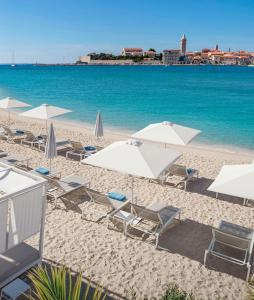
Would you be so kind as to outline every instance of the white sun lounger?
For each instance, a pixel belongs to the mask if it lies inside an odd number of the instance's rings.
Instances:
[[[89,181],[74,174],[66,176],[60,179],[49,179],[49,187],[47,191],[47,195],[52,198],[54,199],[55,205],[56,207],[57,205],[57,200],[63,198],[67,195],[83,187],[89,187],[90,183]]]
[[[85,217],[88,213],[92,213],[98,215],[100,218],[105,217],[112,212],[120,209],[126,205],[131,201],[126,196],[126,200],[122,201],[117,200],[109,198],[108,194],[104,194],[95,190],[88,188],[86,188],[86,192],[89,198],[89,204],[83,209],[82,214],[82,218],[86,218]],[[98,206],[102,207],[103,205],[104,210],[100,210],[99,211]]]
[[[198,179],[199,174],[198,170],[190,168],[186,168],[186,166],[179,165],[177,164],[172,165],[170,168],[165,174],[161,176],[160,180],[163,184],[167,179],[169,177],[175,177],[180,178],[179,182],[175,186],[182,185],[184,186],[184,190],[186,190],[188,182],[194,178]]]
[[[206,266],[206,262],[208,254],[210,254],[230,262],[247,267],[247,272],[246,281],[250,280],[249,279],[251,269],[251,265],[250,263],[253,249],[254,237],[254,230],[250,229],[234,224],[225,221],[221,221],[218,228],[212,228],[212,233],[213,237],[208,248],[205,252],[204,259],[204,266]],[[239,250],[244,256],[241,258],[230,256],[222,250],[231,249],[229,248]],[[224,246],[224,248],[220,247],[217,246]]]
[[[180,219],[181,209],[171,206],[167,206],[160,203],[156,202],[146,207],[133,204],[131,206],[131,212],[135,217],[130,220],[126,225],[126,233],[128,236],[128,232],[132,227],[143,233],[143,235],[146,234],[154,236],[156,241],[155,244],[156,248],[159,248],[159,239],[162,234],[171,226],[173,222],[176,218]]]

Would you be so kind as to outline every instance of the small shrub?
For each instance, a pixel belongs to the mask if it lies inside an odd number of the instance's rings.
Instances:
[[[102,288],[98,286],[93,290],[91,287],[90,281],[82,292],[82,286],[83,283],[81,271],[74,280],[72,277],[71,271],[65,267],[61,267],[51,266],[48,270],[45,266],[44,268],[40,266],[29,272],[28,276],[32,282],[34,289],[32,295],[26,297],[30,300],[37,300],[35,299],[44,300],[105,300],[106,296],[103,292]]]
[[[167,287],[166,291],[164,293],[158,300],[194,300],[194,298],[192,294],[188,294],[187,292],[183,291],[175,284],[169,284]]]

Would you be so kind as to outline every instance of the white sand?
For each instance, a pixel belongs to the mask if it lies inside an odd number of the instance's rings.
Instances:
[[[200,179],[190,184],[187,192],[169,185],[163,186],[140,179],[135,179],[135,193],[140,204],[146,205],[156,200],[182,208],[182,222],[166,232],[161,241],[161,245],[169,250],[155,250],[154,245],[136,238],[125,239],[122,233],[107,228],[105,219],[98,223],[81,220],[81,209],[85,207],[86,203],[79,204],[74,210],[53,209],[49,204],[46,220],[44,258],[59,263],[63,263],[75,270],[84,270],[86,275],[92,276],[93,280],[102,284],[117,298],[125,297],[127,289],[134,288],[138,295],[138,299],[145,295],[152,296],[158,296],[167,284],[171,282],[177,283],[181,288],[193,292],[197,299],[245,299],[248,291],[248,286],[244,280],[246,275],[246,268],[223,262],[215,258],[210,258],[207,262],[212,266],[209,270],[202,265],[204,252],[208,245],[211,238],[211,226],[216,226],[221,219],[248,227],[254,228],[254,211],[252,207],[242,206],[242,200],[225,196],[215,199],[213,193],[209,193],[205,190],[218,173],[223,164],[246,163],[253,161],[253,156],[246,154],[222,152],[192,147],[173,147],[179,149],[184,153],[179,163],[198,169],[200,173]],[[104,192],[114,188],[124,191],[130,192],[130,180],[124,175],[89,166],[83,165],[76,161],[68,160],[59,156],[54,161],[53,165],[62,170],[62,176],[75,173],[90,180],[92,188]],[[86,144],[92,144],[96,141],[91,136],[91,130],[73,125],[55,122],[56,138],[70,138]],[[1,141],[0,148],[14,154],[21,154],[31,158],[31,167],[46,164],[43,153],[17,144],[11,144]],[[40,133],[45,122],[33,121],[28,123],[27,119],[15,118],[15,127],[26,129],[31,129],[36,133]],[[107,132],[103,145],[107,145],[121,136]],[[5,120],[6,115],[1,113],[1,119]]]

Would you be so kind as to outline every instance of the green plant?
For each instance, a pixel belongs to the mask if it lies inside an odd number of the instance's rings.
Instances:
[[[176,284],[169,284],[166,288],[165,292],[160,296],[159,297],[155,297],[149,298],[146,296],[142,299],[145,300],[194,300],[194,296],[193,295],[181,290]],[[129,300],[135,300],[139,299],[136,291],[132,288],[128,289],[130,290],[126,290],[126,299]],[[250,299],[253,300],[254,300],[254,299]]]
[[[40,300],[93,300],[103,300],[106,298],[106,294],[103,293],[103,289],[97,285],[95,289],[91,290],[91,282],[88,283],[82,292],[82,285],[83,281],[81,272],[79,272],[76,278],[72,278],[71,271],[65,267],[60,267],[52,266],[49,268],[39,266],[31,271],[28,276],[32,282],[34,289],[32,295],[26,297],[31,300],[39,299]]]
[[[166,290],[163,295],[158,299],[161,300],[194,300],[194,298],[192,294],[188,294],[187,292],[180,290],[178,286],[175,284],[169,284],[166,289]]]
[[[254,282],[252,281],[251,280],[249,290],[249,294],[247,299],[250,300],[254,300]]]

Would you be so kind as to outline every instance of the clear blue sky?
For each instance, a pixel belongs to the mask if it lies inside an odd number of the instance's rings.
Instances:
[[[12,51],[15,50],[15,62],[72,62],[80,55],[92,51],[100,51],[118,53],[124,47],[141,47],[146,48],[153,47],[159,51],[165,49],[178,47],[181,34],[186,33],[188,40],[188,50],[194,50],[206,47],[213,47],[217,42],[222,49],[230,48],[234,50],[243,49],[254,51],[254,39],[253,35],[254,23],[254,0],[201,0],[197,1],[189,0],[174,1],[168,0],[131,0],[125,1],[111,0],[0,0],[0,63],[7,63],[11,61]]]

